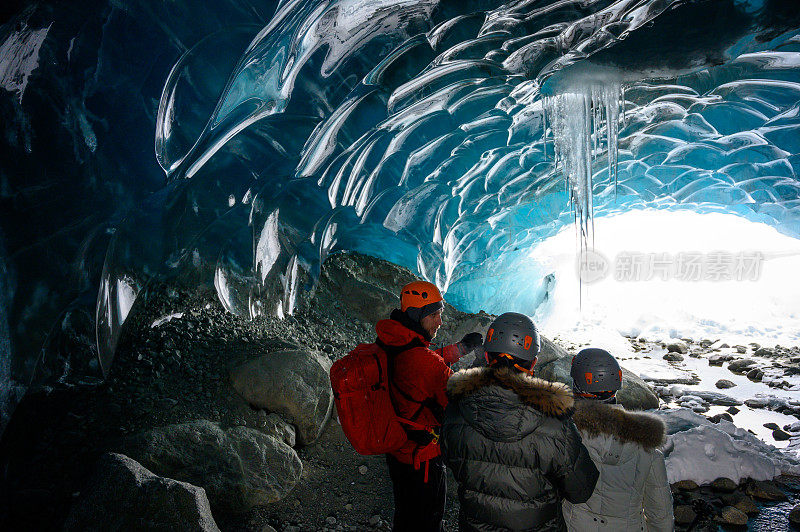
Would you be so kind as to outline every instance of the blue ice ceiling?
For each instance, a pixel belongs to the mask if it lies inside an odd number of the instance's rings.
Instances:
[[[43,380],[66,379],[97,355],[107,371],[128,312],[156,280],[213,285],[225,308],[245,317],[291,314],[299,291],[310,287],[329,253],[353,249],[404,264],[447,289],[448,299],[470,310],[485,308],[497,292],[525,291],[530,313],[549,285],[544,272],[519,261],[533,245],[575,220],[587,231],[592,217],[645,206],[731,212],[773,225],[789,235],[800,236],[800,16],[793,2],[683,1],[295,1],[278,5],[232,2],[100,2],[73,10],[39,2],[11,14],[0,29],[0,102],[4,134],[0,167],[0,289],[0,338],[6,381],[24,387],[35,373]],[[4,403],[13,402],[13,388],[6,385]]]

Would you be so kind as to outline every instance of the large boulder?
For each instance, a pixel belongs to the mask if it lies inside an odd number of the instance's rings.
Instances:
[[[399,286],[396,290],[396,294],[385,289],[349,276],[343,276],[338,279],[338,302],[363,321],[370,323],[374,323],[382,319],[388,318],[391,311],[399,306]]]
[[[716,519],[717,521],[727,525],[731,525],[735,527],[743,527],[747,525],[748,517],[744,512],[732,506],[728,506],[723,508],[720,512],[720,514]]]
[[[738,373],[747,373],[752,366],[756,364],[755,360],[748,358],[741,359],[737,359],[733,360],[729,363],[728,368],[731,372]]]
[[[401,287],[410,282],[416,280],[415,276],[407,269],[392,263],[365,255],[349,252],[335,254],[323,263],[318,290],[331,296],[335,306],[342,306],[351,314],[372,325],[379,320],[387,318],[392,310],[399,307],[399,292]]]
[[[568,360],[571,365],[572,356],[567,350],[558,345],[548,338],[540,335],[540,352],[538,357],[537,364],[541,366],[545,366],[551,362],[558,360]],[[569,377],[569,369],[567,369],[567,377]]]
[[[333,396],[328,375],[331,363],[327,358],[303,350],[285,350],[269,353],[253,359],[233,368],[230,373],[231,382],[235,390],[249,403],[253,406],[282,414],[297,427],[297,440],[304,445],[315,441],[322,431],[331,414],[333,402]]]
[[[70,513],[64,527],[64,531],[105,530],[164,530],[193,532],[198,531],[218,532],[219,528],[213,519],[205,490],[191,484],[157,476],[134,460],[124,455],[107,453],[100,458],[93,477]]]
[[[798,504],[788,513],[788,520],[791,525],[796,529],[800,529],[800,504]]]
[[[788,500],[787,495],[771,481],[766,481],[750,480],[746,486],[745,491],[746,493],[756,499],[763,501],[784,501]]]
[[[274,413],[272,413],[265,416],[262,423],[260,425],[263,430],[264,431],[276,437],[288,445],[294,448],[296,441],[296,431],[293,425],[286,423],[281,417]]]
[[[204,487],[213,506],[232,512],[242,512],[258,505],[263,505],[280,500],[294,487],[302,471],[302,463],[293,449],[278,439],[257,430],[239,426],[224,430],[216,423],[203,420],[156,428],[129,438],[125,445],[127,453],[158,474],[192,483]]]
[[[657,409],[660,402],[651,387],[638,376],[623,367],[623,382],[622,387],[617,394],[617,401],[627,409],[632,410]],[[538,362],[534,369],[536,376],[547,380],[563,382],[571,386],[572,382],[570,375],[572,357],[559,347],[553,344],[554,352],[561,355],[557,358],[553,359],[549,362],[541,365]],[[543,340],[542,345],[546,345]]]

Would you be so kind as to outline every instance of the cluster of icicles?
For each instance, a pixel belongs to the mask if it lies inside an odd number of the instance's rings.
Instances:
[[[609,180],[613,180],[616,186],[618,153],[618,136],[620,128],[620,119],[624,120],[624,115],[621,111],[624,93],[619,83],[605,83],[601,84],[590,84],[570,89],[543,99],[544,112],[543,145],[547,155],[548,116],[554,151],[554,163],[564,177],[573,211],[580,250],[586,250],[592,241],[593,229],[593,168],[595,161],[605,155],[608,164],[604,170]]]

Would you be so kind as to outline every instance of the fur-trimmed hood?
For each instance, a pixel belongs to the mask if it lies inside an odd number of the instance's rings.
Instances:
[[[587,400],[580,400],[575,403],[575,411],[573,419],[578,429],[592,437],[602,434],[612,436],[624,443],[633,442],[648,450],[651,450],[662,445],[665,437],[665,426],[662,420],[655,416],[639,412],[630,412],[619,407]]]
[[[478,367],[459,371],[450,377],[447,384],[447,395],[452,400],[458,400],[469,396],[482,389],[494,385],[513,391],[524,405],[531,406],[546,416],[562,419],[570,415],[572,411],[574,403],[572,392],[565,384],[543,380],[509,368]]]

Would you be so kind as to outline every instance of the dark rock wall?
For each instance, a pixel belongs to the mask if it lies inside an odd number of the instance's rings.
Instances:
[[[4,2],[0,12],[0,41],[12,59],[29,54],[27,66],[14,74],[6,70],[0,82],[0,224],[0,322],[12,324],[7,334],[0,324],[0,357],[16,352],[10,372],[15,385],[26,386],[35,373],[45,333],[59,335],[59,325],[74,309],[84,313],[95,307],[100,274],[109,239],[120,219],[164,184],[164,175],[154,156],[153,133],[160,95],[168,74],[181,55],[202,38],[220,30],[247,27],[253,34],[272,17],[277,1],[257,2],[246,0],[164,2],[91,0],[84,2]],[[41,379],[58,380],[64,364],[50,364],[61,355],[56,341],[48,343],[38,368]],[[94,339],[94,320],[91,316],[79,333]]]

